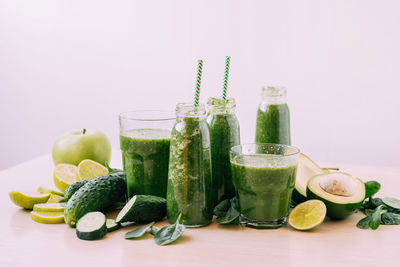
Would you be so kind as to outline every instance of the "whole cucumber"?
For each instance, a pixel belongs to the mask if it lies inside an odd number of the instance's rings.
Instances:
[[[91,180],[90,180],[77,190],[68,201],[64,211],[64,217],[65,221],[69,226],[74,227],[79,219],[87,213],[94,211],[101,211],[111,206],[117,202],[126,201],[126,180],[124,172],[117,172],[97,177]]]
[[[68,186],[64,192],[64,196],[67,201],[71,198],[74,193],[80,189],[78,188],[80,188],[88,182],[90,180],[83,180],[74,183]]]

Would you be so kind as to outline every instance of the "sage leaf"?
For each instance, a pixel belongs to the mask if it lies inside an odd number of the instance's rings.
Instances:
[[[394,209],[399,210],[400,210],[400,200],[394,198],[388,197],[386,197],[382,199],[383,203],[388,206]]]
[[[380,190],[381,186],[379,182],[375,181],[369,181],[365,183],[365,188],[366,192],[365,197],[366,198],[372,197],[374,195]]]
[[[400,215],[395,213],[387,212],[388,213],[383,213],[381,217],[381,224],[386,225],[400,225]]]
[[[154,223],[155,222],[152,222],[144,226],[136,228],[135,230],[128,232],[125,235],[125,239],[133,239],[141,237],[146,233],[149,228],[151,228]]]
[[[158,231],[157,232],[154,237],[154,240],[156,244],[161,246],[169,244],[173,242],[179,238],[183,233],[185,229],[184,225],[179,223],[180,217],[181,219],[181,215],[180,213],[175,223],[171,225],[163,227]]]
[[[373,230],[377,229],[379,226],[381,222],[381,217],[382,213],[386,212],[388,211],[384,210],[383,211],[384,205],[380,205],[374,212],[371,216],[371,219],[369,223],[369,227]]]
[[[371,218],[372,217],[368,216],[362,219],[357,223],[357,227],[361,229],[368,229],[369,227],[369,223],[371,219]]]

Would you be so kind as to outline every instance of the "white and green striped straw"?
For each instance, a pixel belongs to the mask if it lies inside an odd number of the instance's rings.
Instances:
[[[222,98],[225,102],[227,95],[228,79],[229,75],[230,61],[230,56],[226,56],[225,67],[224,76],[223,87]]]
[[[198,64],[197,71],[196,81],[194,101],[194,106],[197,107],[199,103],[200,92],[201,80],[202,74],[203,60],[198,60]]]

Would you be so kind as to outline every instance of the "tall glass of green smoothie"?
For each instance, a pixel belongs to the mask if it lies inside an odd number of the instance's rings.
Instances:
[[[166,198],[168,173],[169,153],[171,130],[175,120],[174,112],[164,111],[150,111],[136,111],[121,113],[119,117],[120,125],[120,146],[122,153],[123,168],[126,173],[127,185],[127,193],[129,198],[137,194],[152,195]]]
[[[286,102],[286,88],[277,86],[268,86],[262,89],[262,100],[258,107],[257,116],[256,130],[255,143],[270,143],[291,145],[290,128],[290,115],[288,106]]]
[[[230,199],[236,195],[235,189],[232,182],[232,178],[229,154],[230,150],[232,147],[240,144],[240,129],[238,120],[235,113],[236,104],[235,103],[235,99],[231,98],[225,100],[217,98],[209,98],[207,104],[208,111],[207,122],[209,126],[210,133],[212,165],[212,171],[214,194],[214,203],[216,204],[225,199]]]
[[[295,183],[299,150],[291,146],[275,144],[246,144],[233,147],[230,154],[233,182],[238,194],[240,210],[240,215],[239,219],[241,224],[248,227],[263,229],[274,228],[278,228],[286,224],[292,193]]]
[[[177,105],[176,112],[176,121],[172,130],[171,139],[167,194],[167,215],[168,219],[171,223],[175,222],[181,212],[181,223],[188,227],[199,227],[207,225],[211,223],[213,214],[213,199],[210,144],[210,138],[208,126],[206,122],[206,116],[205,107],[202,103],[195,107],[192,103],[182,103]]]

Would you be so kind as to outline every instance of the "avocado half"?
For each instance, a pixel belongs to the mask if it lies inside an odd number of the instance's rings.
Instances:
[[[307,200],[306,191],[308,180],[312,177],[319,174],[326,173],[330,172],[321,168],[307,156],[301,153],[300,152],[299,158],[296,178],[295,187],[292,194],[292,200],[298,204],[303,202]]]
[[[325,173],[314,176],[308,181],[306,193],[308,199],[318,199],[324,202],[327,208],[327,216],[333,219],[343,219],[352,214],[355,210],[361,206],[365,197],[365,185],[361,180],[346,173],[338,172],[334,172],[330,173]]]

